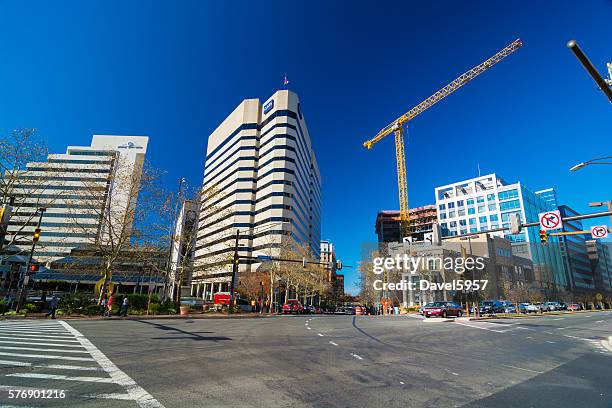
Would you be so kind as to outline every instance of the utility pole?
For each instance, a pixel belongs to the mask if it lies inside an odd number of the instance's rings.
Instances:
[[[32,244],[25,270],[21,278],[21,287],[17,305],[16,312],[19,312],[22,306],[24,301],[27,297],[27,286],[29,282],[29,274],[33,256],[35,248],[40,236],[40,229],[42,221],[43,216],[46,209],[41,207],[36,211],[40,214],[38,222],[33,235]]]
[[[230,288],[230,299],[228,307],[228,313],[231,314],[232,312],[232,308],[234,304],[235,291],[234,290],[238,269],[239,259],[238,249],[239,241],[239,230],[236,230],[235,240],[234,253],[232,267],[232,276]]]

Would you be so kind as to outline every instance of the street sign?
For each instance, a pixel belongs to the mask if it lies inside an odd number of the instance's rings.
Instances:
[[[593,238],[598,239],[607,238],[608,234],[607,226],[603,225],[596,225],[598,226],[593,226],[590,228],[591,234]]]
[[[263,261],[271,261],[272,259],[272,257],[267,255],[257,255],[257,259]]]
[[[597,293],[596,296],[596,300],[601,301],[603,299],[603,295],[601,293]]]
[[[539,222],[542,230],[548,230],[559,229],[563,228],[563,225],[560,213],[558,210],[550,211],[539,214]]]

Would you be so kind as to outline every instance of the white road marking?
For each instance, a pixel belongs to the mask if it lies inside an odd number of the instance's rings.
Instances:
[[[557,330],[560,330],[567,329],[567,327],[561,327],[557,328]]]
[[[133,397],[129,394],[110,393],[108,394],[97,394],[89,395],[85,396],[88,398],[103,399],[126,400],[133,400]]]
[[[130,377],[122,371],[96,347],[77,330],[64,321],[60,321],[61,324],[80,341],[81,345],[87,349],[97,362],[112,379],[114,383],[124,387],[133,400],[142,408],[164,408],[164,406],[145,390],[140,386]]]
[[[546,342],[551,344],[555,344],[557,342],[552,341],[548,341],[548,339]]]
[[[71,365],[60,365],[52,364],[48,365],[42,364],[35,365],[31,363],[27,362],[23,362],[10,360],[0,360],[0,366],[4,365],[11,366],[29,367],[40,368],[58,369],[75,370],[100,371],[102,369],[98,367],[75,366]]]
[[[62,344],[54,343],[40,342],[36,342],[28,341],[30,342],[16,341],[0,340],[0,343],[9,344],[20,344],[37,345],[35,346],[41,345],[45,345],[59,347],[74,347],[79,348],[82,347],[78,344]]]
[[[323,337],[324,335],[320,333],[316,333],[319,335],[317,336]]]
[[[503,333],[507,331],[505,330],[496,330],[478,326],[460,322],[455,321],[454,323],[460,325],[475,328],[490,331],[499,333]]]
[[[508,365],[502,364],[502,366],[515,369],[531,372],[539,374],[543,374],[543,372],[533,370],[519,367]]]
[[[406,384],[402,381],[400,381],[400,384],[402,385]]]
[[[27,354],[14,353],[4,352],[0,352],[0,355],[6,356],[19,357],[30,358],[53,359],[65,360],[78,361],[96,361],[92,358],[80,357],[72,357],[56,355]]]
[[[605,321],[603,320],[599,320],[599,321],[594,322],[596,323],[602,323]]]
[[[306,328],[309,330],[311,330],[311,328],[309,327]]]
[[[351,352],[351,356],[352,356],[360,360],[362,360],[364,359],[360,356],[356,354],[352,353]]]
[[[532,339],[532,337],[530,336],[525,337],[528,339]]]
[[[553,334],[553,333],[548,331],[544,331],[544,333],[549,334]]]
[[[572,338],[574,339],[578,339],[580,338],[570,335],[564,335],[564,337]]]
[[[15,338],[27,337],[28,338],[48,338],[65,339],[61,341],[76,341],[74,337],[63,335],[64,336],[52,335],[39,335],[23,333],[14,333],[8,332],[6,333],[2,333],[3,336],[12,336]],[[15,337],[18,336],[20,337]]]
[[[30,351],[47,352],[51,352],[74,353],[87,353],[88,355],[88,351],[84,350],[76,350],[62,349],[40,348],[24,347],[20,347],[6,346],[0,345],[0,350],[25,350]]]
[[[37,373],[16,373],[12,374],[6,374],[7,377],[33,378],[40,379],[52,379],[70,381],[94,382],[101,383],[114,383],[114,379],[107,377],[89,377],[83,376],[75,377],[62,375],[58,375]]]
[[[566,319],[563,317],[559,318],[551,319],[556,321]]]
[[[329,341],[329,343],[335,346],[338,346],[338,344],[332,341]]]

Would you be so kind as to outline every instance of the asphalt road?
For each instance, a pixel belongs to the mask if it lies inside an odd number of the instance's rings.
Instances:
[[[409,316],[382,317],[354,316],[291,316],[260,319],[141,320],[57,321],[0,321],[0,406],[111,407],[470,407],[612,407],[612,352],[600,341],[612,335],[612,312],[589,313],[515,320],[432,322]],[[35,391],[43,390],[64,390],[65,398],[8,398],[11,390]]]

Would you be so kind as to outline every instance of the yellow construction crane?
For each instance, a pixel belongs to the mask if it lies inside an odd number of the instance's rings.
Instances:
[[[393,132],[395,136],[396,157],[400,208],[400,216],[402,233],[404,237],[408,235],[409,229],[409,218],[408,193],[406,175],[405,154],[403,128],[406,123],[452,93],[520,48],[523,43],[518,39],[479,65],[466,72],[450,83],[401,116],[378,132],[375,137],[363,143],[363,146],[370,149],[378,142]]]

